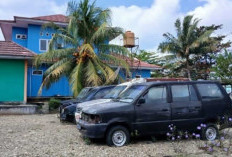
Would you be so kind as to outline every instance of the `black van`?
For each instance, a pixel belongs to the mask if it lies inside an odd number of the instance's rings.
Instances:
[[[83,97],[77,101],[70,102],[70,105],[67,106],[62,109],[61,108],[60,116],[60,120],[61,122],[66,121],[68,121],[76,123],[75,119],[75,115],[77,104],[88,101],[99,99],[103,98],[106,94],[110,92],[115,86],[116,85],[112,85],[108,86],[105,86],[93,87],[84,94],[83,93]]]
[[[175,125],[178,129],[184,130],[193,131],[202,123],[206,124],[206,128],[202,132],[202,137],[208,140],[213,140],[217,138],[218,130],[216,123],[219,117],[231,111],[231,99],[224,89],[218,82],[208,81],[187,81],[185,82],[151,82],[134,85],[124,92],[120,97],[109,103],[96,105],[90,108],[83,109],[80,120],[77,125],[78,128],[84,136],[91,138],[106,138],[107,145],[123,146],[129,142],[131,133],[135,131],[139,133],[139,135],[152,135],[166,133],[168,132],[168,126],[171,124]]]

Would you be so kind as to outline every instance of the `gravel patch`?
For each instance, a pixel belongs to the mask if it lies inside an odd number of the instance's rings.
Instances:
[[[152,142],[151,139],[137,139],[133,140],[131,144],[127,146],[118,148],[114,147],[108,147],[103,141],[91,142],[90,145],[87,145],[76,128],[76,126],[71,124],[62,124],[56,116],[55,113],[51,115],[34,115],[12,116],[0,116],[0,157],[11,157],[15,156],[19,157],[30,156],[38,156],[47,157],[54,156],[58,157],[75,156],[102,157],[108,156],[113,157],[123,156],[128,157],[141,156],[139,157],[154,156],[175,156],[179,155],[174,151],[177,149],[182,151],[178,154],[185,154],[182,156],[212,156],[198,149],[198,147],[201,141],[195,140],[189,140],[191,141],[184,140],[180,142],[172,142],[164,140],[159,140],[155,142]],[[224,155],[217,151],[213,156],[224,156]]]

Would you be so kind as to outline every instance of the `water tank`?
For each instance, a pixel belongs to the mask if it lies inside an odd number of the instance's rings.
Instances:
[[[129,31],[127,31],[124,36],[123,41],[124,47],[130,48],[135,47],[135,34],[133,32]]]

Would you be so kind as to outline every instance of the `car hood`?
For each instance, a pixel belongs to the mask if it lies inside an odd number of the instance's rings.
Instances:
[[[67,100],[61,101],[61,104],[64,104],[74,102],[78,100],[76,99],[71,99]]]
[[[80,109],[90,107],[96,105],[96,104],[107,103],[111,101],[111,99],[95,99],[97,100],[93,100],[81,103],[77,105],[77,108],[82,108]]]
[[[85,108],[85,106],[82,111],[85,113],[90,114],[98,114],[110,111],[110,112],[112,111],[116,111],[115,109],[128,105],[130,105],[130,103],[121,102],[115,101],[109,101],[111,102],[107,102],[93,105],[93,106]]]

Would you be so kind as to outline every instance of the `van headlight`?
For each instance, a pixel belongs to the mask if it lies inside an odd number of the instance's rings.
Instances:
[[[89,123],[97,124],[101,123],[101,119],[99,115],[90,115],[90,119]]]
[[[101,117],[99,115],[87,114],[82,112],[80,120],[81,118],[82,120],[92,124],[98,124],[102,122]]]

